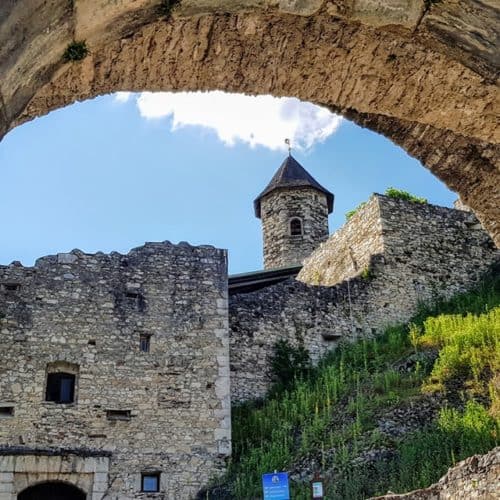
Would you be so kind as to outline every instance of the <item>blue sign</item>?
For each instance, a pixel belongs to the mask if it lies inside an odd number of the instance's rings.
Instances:
[[[278,472],[276,473],[270,473],[262,475],[262,482],[263,486],[264,500],[290,500],[288,473],[284,472]]]

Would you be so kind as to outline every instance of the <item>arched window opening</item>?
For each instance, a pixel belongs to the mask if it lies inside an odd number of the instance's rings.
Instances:
[[[302,223],[301,219],[297,218],[293,218],[290,222],[290,235],[293,236],[299,236],[303,234],[303,230]]]

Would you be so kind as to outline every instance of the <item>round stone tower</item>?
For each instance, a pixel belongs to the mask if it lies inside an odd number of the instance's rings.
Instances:
[[[254,201],[255,215],[262,220],[264,253],[264,268],[269,269],[298,266],[328,237],[328,216],[333,210],[334,195],[319,184],[290,154],[285,160],[263,192]]]

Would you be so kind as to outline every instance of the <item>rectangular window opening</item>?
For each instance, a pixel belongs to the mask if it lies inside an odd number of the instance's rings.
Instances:
[[[160,486],[160,473],[141,473],[141,491],[146,492],[159,492]]]
[[[129,410],[106,410],[106,416],[108,420],[115,420],[126,421],[130,420],[131,416],[131,411]]]
[[[150,335],[142,334],[144,335],[140,335],[140,351],[145,352],[150,352],[150,341],[151,337]]]
[[[6,405],[7,406],[0,406],[0,418],[6,418],[13,417],[14,415],[14,406],[10,406]]]
[[[328,342],[330,341],[334,341],[340,339],[342,336],[342,334],[331,332],[322,332],[322,336],[324,340]]]
[[[6,292],[16,292],[20,290],[21,285],[17,283],[6,283],[3,285]]]
[[[58,403],[70,403],[74,402],[75,375],[66,373],[56,372],[58,373],[49,373],[47,377],[46,397],[46,401]]]

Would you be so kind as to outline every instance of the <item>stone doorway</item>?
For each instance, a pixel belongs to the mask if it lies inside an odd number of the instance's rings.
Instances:
[[[21,492],[17,497],[18,500],[38,500],[42,499],[47,500],[85,500],[87,497],[83,491],[72,485],[60,482],[45,482],[28,488]]]

